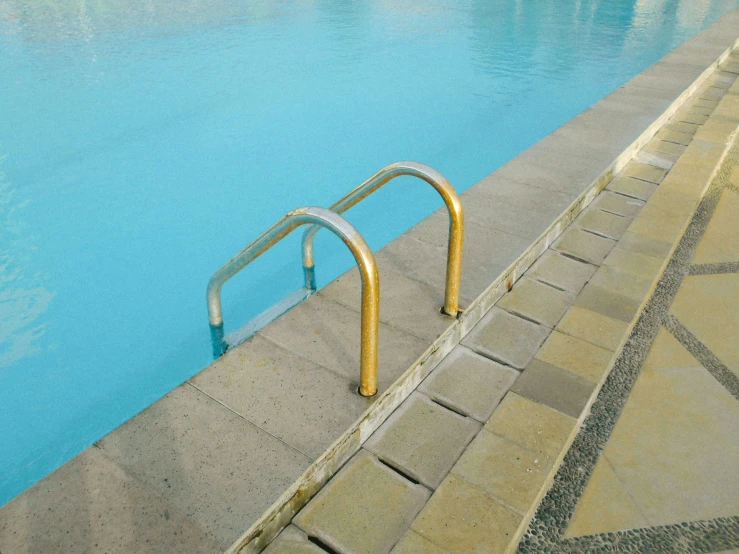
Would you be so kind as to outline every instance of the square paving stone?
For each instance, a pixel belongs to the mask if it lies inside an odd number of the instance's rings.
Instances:
[[[455,554],[496,554],[505,551],[515,536],[523,516],[487,495],[480,489],[451,474],[439,488],[412,524],[412,530],[449,552]]]
[[[505,438],[526,449],[541,456],[549,458],[552,462],[557,459],[566,443],[575,429],[576,420],[549,407],[511,392],[510,391],[483,429]]]
[[[613,268],[651,281],[655,279],[663,264],[661,260],[641,254],[624,250],[620,248],[615,248],[604,260],[603,265],[609,266]]]
[[[597,196],[592,205],[593,206],[602,210],[626,217],[633,217],[637,215],[645,202],[632,198],[607,191],[603,191]]]
[[[607,185],[606,190],[645,201],[649,199],[652,194],[656,191],[657,185],[629,177],[623,176],[617,176]]]
[[[181,506],[167,501],[126,471],[96,447],[90,447],[21,494],[0,509],[0,551],[9,554],[127,552],[139,554],[216,554],[222,552],[230,543],[218,541],[180,511]]]
[[[391,554],[447,554],[447,551],[443,550],[418,534],[410,529],[409,529],[391,552]]]
[[[670,243],[660,241],[640,235],[627,232],[619,241],[618,248],[624,250],[663,260],[670,254],[672,247]]]
[[[520,513],[525,514],[531,509],[552,468],[553,460],[539,455],[523,448],[508,440],[483,430],[475,439],[452,470],[453,474],[478,487],[490,496],[500,500]]]
[[[549,327],[554,327],[574,300],[574,295],[527,277],[523,277],[516,283],[511,291],[506,294],[498,301],[497,305],[514,314],[522,316]]]
[[[575,302],[575,305],[627,323],[630,323],[636,314],[640,303],[629,297],[591,283],[589,283],[578,296]]]
[[[406,332],[429,341],[434,341],[452,325],[456,320],[439,312],[444,303],[444,295],[443,291],[400,274],[385,266],[379,266],[379,272],[381,288],[380,301],[380,320]],[[348,307],[357,312],[361,312],[361,282],[358,269],[353,268],[319,291],[318,294],[340,304]]]
[[[104,452],[124,467],[140,481],[153,489],[185,513],[224,544],[232,544],[311,464],[310,459],[189,385],[185,383],[102,439],[100,445]]]
[[[649,165],[653,165],[665,169],[670,169],[674,164],[677,158],[675,155],[670,155],[665,153],[650,151],[643,148],[634,158],[635,161]]]
[[[309,541],[307,534],[295,526],[291,524],[281,532],[279,536],[268,545],[262,554],[325,554],[325,551]]]
[[[359,395],[354,381],[298,356],[257,335],[226,354],[190,380],[193,385],[256,425],[315,460],[370,406],[373,400]]]
[[[598,268],[593,265],[568,258],[553,250],[547,250],[532,266],[526,273],[526,276],[549,284],[574,294],[579,292]]]
[[[668,154],[679,157],[685,150],[687,146],[674,143],[675,142],[669,142],[654,138],[645,146],[645,150],[659,153]],[[671,158],[673,162],[678,158]]]
[[[487,421],[507,391],[519,375],[517,371],[479,355],[459,344],[433,371],[417,389],[440,403],[483,423]]]
[[[259,333],[271,341],[303,357],[345,376],[358,386],[360,374],[359,358],[361,341],[360,336],[361,324],[360,313],[319,295],[315,295],[295,307],[263,329]],[[381,393],[394,382],[428,347],[429,342],[380,322],[379,338],[378,389]]]
[[[693,140],[693,135],[672,130],[666,129],[662,129],[654,136],[659,140],[674,143],[680,145],[687,146]]]
[[[624,337],[628,329],[628,323],[610,318],[598,313],[576,306],[572,306],[565,315],[557,326],[557,330],[569,335],[579,338],[612,351],[616,350]]]
[[[462,341],[463,345],[485,356],[519,369],[523,369],[533,356],[548,334],[550,329],[511,314],[497,307],[493,307]]]
[[[571,226],[565,230],[555,242],[552,247],[553,249],[583,261],[597,265],[601,263],[616,244],[616,241],[587,232],[574,226]]]
[[[602,236],[616,240],[621,237],[628,227],[632,220],[631,218],[613,214],[597,209],[588,208],[576,219],[575,224],[583,229]]]
[[[517,394],[553,408],[571,417],[579,418],[595,387],[594,383],[570,372],[534,358],[523,372],[511,390]]]
[[[664,127],[667,129],[672,130],[688,134],[694,135],[701,124],[696,124],[677,120],[673,120]],[[700,112],[697,113],[700,115]]]
[[[383,424],[366,442],[364,447],[378,456],[378,458],[430,488],[434,489],[438,486],[464,450],[467,445],[481,428],[480,422],[464,417],[433,402],[423,394],[414,392]]]
[[[583,340],[567,335],[555,330],[552,333],[536,355],[537,359],[565,370],[595,383],[599,382],[607,370],[613,355],[611,351],[601,348]]]
[[[652,286],[653,280],[646,279],[621,270],[609,265],[603,265],[596,272],[590,282],[601,287],[618,292],[639,301],[643,300],[650,291]]]
[[[622,171],[623,175],[639,179],[644,181],[651,182],[656,184],[660,183],[666,174],[668,170],[661,168],[636,162],[630,162]]]
[[[546,189],[501,177],[498,172],[494,172],[467,190],[472,193],[482,195],[494,201],[506,204],[528,205],[535,206],[546,211],[557,210],[561,213],[570,205],[573,199],[570,194]]]
[[[315,537],[335,551],[348,554],[387,554],[401,538],[430,496],[429,490],[420,485],[412,483],[393,470],[379,462],[374,456],[365,450],[360,450],[297,515],[293,522],[310,536]]]

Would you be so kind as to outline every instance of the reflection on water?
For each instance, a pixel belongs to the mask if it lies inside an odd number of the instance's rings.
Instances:
[[[5,156],[0,187],[0,467],[0,504],[198,371],[211,357],[204,293],[210,273],[292,207],[329,204],[388,162],[413,158],[438,168],[461,191],[608,93],[736,5],[739,0],[47,0],[0,0],[0,140]],[[302,284],[297,237],[289,237],[226,285],[223,298],[226,321],[241,325]],[[419,183],[397,181],[350,211],[348,217],[376,250],[441,205],[438,196]],[[326,232],[316,243],[319,286],[352,265],[350,255]]]

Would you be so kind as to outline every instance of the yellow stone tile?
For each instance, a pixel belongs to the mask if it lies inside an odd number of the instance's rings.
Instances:
[[[739,274],[708,275],[690,276],[685,277],[672,305],[671,310],[674,315],[730,369],[739,376],[739,303]]]
[[[658,334],[603,453],[620,481],[651,526],[717,518],[736,515],[739,496],[739,418],[739,402],[671,336],[665,332]]]
[[[609,368],[613,353],[610,351],[580,339],[562,333],[555,330],[544,343],[535,357],[540,360],[571,372],[594,382],[599,382]]]
[[[652,280],[657,276],[663,264],[661,260],[637,253],[624,250],[619,248],[615,248],[604,261],[604,265],[607,265],[619,270],[645,279]]]
[[[495,554],[504,552],[511,542],[517,538],[518,529],[523,519],[521,515],[488,496],[478,488],[451,473],[435,492],[430,500],[411,525],[411,529],[428,540],[453,554],[486,553]]]
[[[655,136],[655,138],[661,141],[673,143],[680,145],[688,145],[692,139],[692,135],[671,130],[667,129],[661,129]]]
[[[672,246],[670,243],[656,240],[640,235],[627,232],[619,241],[618,248],[632,252],[663,260],[670,254]]]
[[[557,326],[557,330],[567,334],[587,341],[598,346],[615,351],[626,333],[629,325],[625,322],[617,320],[581,307],[572,306],[565,315]]]
[[[739,194],[729,189],[725,189],[722,194],[714,213],[697,247],[692,261],[696,264],[732,262],[739,262]]]
[[[621,270],[611,265],[602,265],[594,275],[590,282],[607,289],[614,290],[639,302],[641,302],[651,290],[654,279],[646,279]]]
[[[664,177],[667,172],[665,169],[636,162],[629,162],[621,173],[624,175],[654,183],[659,183]]]
[[[553,409],[513,393],[509,392],[486,425],[485,430],[505,438],[514,443],[536,454],[547,457],[552,460],[556,460],[560,454],[563,447],[575,429],[575,420]]]
[[[729,178],[729,182],[735,186],[739,187],[739,166],[732,168],[732,170]]]
[[[409,529],[391,552],[391,554],[445,554],[446,552],[418,534]]]
[[[648,523],[617,477],[607,460],[602,455],[596,465],[565,533],[565,538],[613,532],[624,530],[647,527]]]
[[[630,323],[636,316],[640,304],[631,298],[617,292],[607,289],[601,287],[592,283],[588,283],[578,296],[575,302],[576,306],[593,311],[611,318]]]
[[[735,121],[729,121],[711,118],[697,130],[694,136],[694,140],[713,143],[719,145],[726,145],[729,139],[736,129],[737,125]],[[720,102],[718,109],[722,106]]]
[[[643,210],[635,219],[629,227],[628,232],[658,241],[667,243],[673,245],[677,243],[681,237],[687,224],[687,217],[682,222],[676,221],[676,217],[666,213],[653,210],[647,211]]]
[[[452,469],[452,473],[479,487],[489,495],[502,501],[525,515],[530,510],[552,469],[553,459],[529,451],[505,439],[486,431],[482,430]]]
[[[622,175],[620,175],[615,178],[607,185],[606,190],[612,191],[624,195],[638,199],[646,200],[654,193],[657,188],[655,184]]]
[[[644,148],[649,152],[657,152],[680,155],[686,150],[686,146],[672,142],[668,142],[654,137]]]
[[[714,111],[713,116],[727,119],[734,122],[735,126],[739,121],[739,95],[733,94],[727,94],[722,100]]]

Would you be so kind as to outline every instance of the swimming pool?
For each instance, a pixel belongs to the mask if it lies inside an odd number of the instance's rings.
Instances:
[[[212,272],[289,209],[310,204],[326,206],[388,162],[412,158],[433,165],[463,190],[739,4],[739,0],[599,1],[595,0],[368,2],[268,2],[132,0],[128,2],[0,0],[0,419],[0,505],[205,366],[212,357],[203,292]],[[294,235],[252,265],[224,288],[226,321],[242,324],[302,284],[298,238]],[[437,195],[412,180],[387,187],[347,214],[376,250],[440,205]],[[325,232],[316,243],[320,286],[351,266],[351,257]]]

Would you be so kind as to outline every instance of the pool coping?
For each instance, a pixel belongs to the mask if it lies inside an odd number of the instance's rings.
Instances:
[[[739,45],[739,38],[735,40],[681,92],[659,116],[620,153],[513,263],[488,286],[486,290],[471,302],[457,320],[387,389],[353,426],[340,436],[304,473],[226,552],[230,554],[259,552],[291,522],[292,518],[351,457],[356,454],[367,439],[472,329],[496,302],[500,299],[607,185],[615,174],[619,172],[705,82]],[[537,143],[491,174],[496,174],[535,148],[547,147],[547,143],[568,140],[562,131],[572,127],[577,131],[577,118],[601,104],[611,102],[632,82],[646,76],[658,76],[663,67],[673,59],[678,59],[703,38],[708,42],[709,31],[732,16],[739,14],[739,7],[672,51],[651,66]],[[579,159],[575,158],[569,163],[577,163]],[[567,444],[575,438],[574,432]]]

